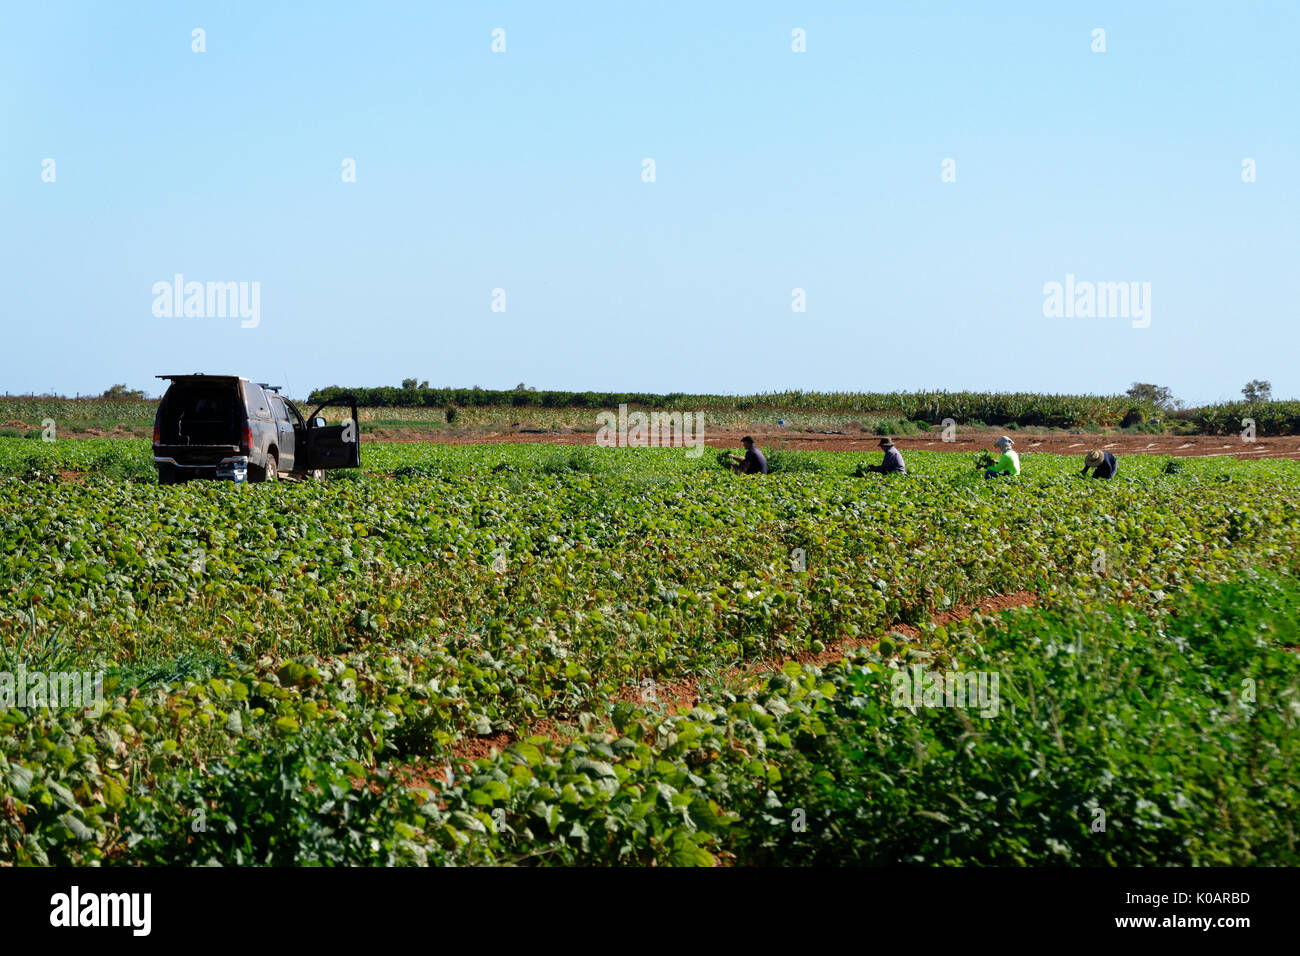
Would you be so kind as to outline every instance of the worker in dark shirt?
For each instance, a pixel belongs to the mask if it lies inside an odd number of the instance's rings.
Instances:
[[[893,473],[900,474],[906,474],[906,467],[901,453],[889,437],[880,439],[879,445],[884,451],[884,457],[881,465],[866,466],[866,471],[887,474]]]
[[[1092,477],[1096,478],[1107,479],[1114,477],[1117,469],[1117,462],[1115,456],[1108,451],[1092,450],[1085,455],[1085,465],[1081,474],[1086,474],[1089,469],[1093,469]]]
[[[765,456],[755,445],[752,436],[746,436],[741,440],[746,450],[743,458],[733,455],[729,456],[733,463],[733,470],[739,473],[750,474],[768,474],[768,467]]]

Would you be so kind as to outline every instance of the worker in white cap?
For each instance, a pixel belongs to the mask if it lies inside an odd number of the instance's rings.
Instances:
[[[985,472],[985,478],[991,478],[1006,475],[1020,475],[1020,464],[1018,455],[1013,449],[1014,441],[1006,436],[1000,436],[994,444],[1003,452],[997,462]]]

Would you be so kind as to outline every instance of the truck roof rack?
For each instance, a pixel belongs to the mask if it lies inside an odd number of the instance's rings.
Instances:
[[[213,374],[198,372],[190,373],[177,373],[161,375],[156,375],[155,378],[162,379],[192,378],[197,377],[206,377],[232,379],[237,379],[243,381],[248,381],[240,376],[219,373]]]
[[[271,385],[268,383],[255,383],[265,390],[275,391],[273,392],[279,393],[282,387],[277,385]]]

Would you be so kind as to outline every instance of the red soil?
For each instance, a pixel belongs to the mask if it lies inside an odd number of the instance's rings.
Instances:
[[[993,430],[974,431],[958,427],[956,441],[944,442],[937,432],[926,436],[894,436],[899,449],[970,453],[993,447],[993,441],[1003,433],[1013,438],[1018,452],[1082,455],[1092,448],[1102,448],[1119,456],[1138,454],[1168,455],[1178,457],[1230,456],[1241,459],[1266,458],[1300,459],[1300,436],[1261,437],[1248,443],[1235,436],[1191,435],[1193,436],[1065,433],[1041,435]],[[868,452],[875,451],[880,437],[865,433],[828,434],[799,431],[785,427],[756,425],[746,430],[705,430],[705,445],[711,448],[737,449],[744,434],[752,435],[760,448]],[[565,445],[595,445],[593,432],[554,432],[508,431],[455,435],[430,433],[414,436],[400,431],[388,433],[381,429],[367,437],[371,440],[406,442],[422,441],[439,444],[543,443]]]
[[[474,761],[501,750],[518,740],[534,736],[543,736],[555,740],[568,739],[580,733],[578,728],[546,720],[516,733],[502,732],[459,741],[452,748],[452,762],[462,771],[472,768]],[[878,643],[879,638],[854,638],[836,642],[820,653],[809,652],[731,669],[725,676],[727,681],[751,686],[765,673],[777,671],[791,660],[823,666],[839,660],[853,649]],[[991,596],[974,605],[960,605],[931,618],[937,627],[965,619],[976,613],[995,614],[1013,607],[1033,606],[1037,597],[1027,590],[1008,594]],[[695,678],[655,685],[655,700],[669,711],[679,708],[689,708],[699,701],[699,687]],[[408,786],[436,790],[445,780],[446,765],[416,764],[406,769],[405,780]],[[631,684],[620,691],[614,700],[643,704],[642,688]],[[890,630],[913,640],[920,636],[919,630],[909,625],[897,624]]]

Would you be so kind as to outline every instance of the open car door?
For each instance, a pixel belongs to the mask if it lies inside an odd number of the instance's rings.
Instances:
[[[348,468],[360,468],[360,445],[356,398],[351,395],[343,395],[330,400],[319,406],[306,420],[306,464],[302,466],[305,470]],[[324,418],[318,418],[318,412],[327,407],[350,407],[351,416],[340,425],[332,426],[324,424]]]

